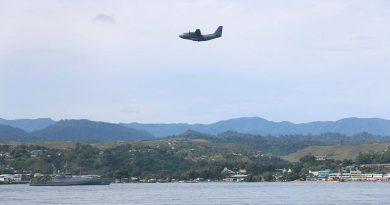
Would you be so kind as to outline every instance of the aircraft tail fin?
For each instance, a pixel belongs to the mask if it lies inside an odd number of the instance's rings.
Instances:
[[[222,35],[223,26],[219,26],[215,32],[214,34],[219,37],[223,36]]]

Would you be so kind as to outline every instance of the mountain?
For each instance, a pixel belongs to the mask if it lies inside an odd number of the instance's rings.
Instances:
[[[229,131],[233,131],[237,132],[255,134],[261,134],[263,133],[258,131],[266,128],[270,129],[278,129],[276,128],[272,128],[274,123],[258,117],[251,118],[239,118],[221,121],[215,123],[209,124],[188,124],[184,123],[168,124],[152,124],[130,123],[128,124],[122,123],[122,125],[128,127],[147,131],[151,133],[157,137],[164,137],[173,135],[177,135],[185,132],[191,130],[208,134],[218,134]]]
[[[149,132],[157,137],[163,137],[173,135],[177,135],[188,130],[192,130],[208,134],[218,134],[229,131],[262,135],[279,135],[302,134],[320,134],[332,132],[349,135],[365,132],[377,135],[390,136],[390,120],[374,118],[347,118],[336,121],[318,121],[314,122],[297,124],[289,122],[273,122],[257,117],[248,117],[244,118],[238,118],[216,122],[211,124],[143,124],[137,123],[121,124],[127,127],[143,130]]]
[[[155,137],[148,132],[126,127],[116,124],[101,122],[97,122],[86,120],[62,120],[41,130],[35,131],[30,133],[29,136],[34,139],[55,140],[65,140],[88,141],[116,141],[121,140],[125,141],[130,140],[138,140],[151,139]]]
[[[245,117],[220,121],[215,123],[207,124],[188,124],[184,123],[162,124],[123,123],[117,124],[100,122],[96,122],[85,120],[65,120],[56,122],[49,118],[33,119],[8,120],[0,119],[0,125],[7,125],[25,130],[26,132],[30,132],[37,137],[54,137],[54,134],[64,138],[74,136],[75,139],[82,138],[93,138],[104,139],[102,135],[106,136],[110,139],[127,139],[126,135],[136,139],[150,139],[152,135],[160,138],[168,136],[177,135],[185,132],[191,130],[207,134],[217,135],[226,132],[231,131],[259,135],[278,135],[309,134],[338,133],[348,135],[353,135],[358,133],[365,132],[376,135],[390,136],[390,120],[375,118],[347,118],[336,121],[318,121],[307,123],[276,122],[257,117]],[[125,127],[130,129],[123,129]]]
[[[381,119],[377,118],[346,118],[336,121],[322,121],[307,123],[297,124],[298,130],[304,133],[311,133],[315,134],[327,132],[332,132],[350,135],[355,134],[361,132],[367,132],[373,134],[381,135],[386,136],[390,136],[390,120]]]
[[[21,129],[27,132],[31,132],[33,131],[40,130],[54,124],[56,122],[55,121],[49,118],[29,119],[21,119],[11,120],[1,119],[0,117],[0,125],[6,125],[17,128]]]
[[[11,140],[14,139],[18,139],[27,135],[27,134],[24,130],[16,128],[6,125],[0,125],[0,139],[7,139]]]

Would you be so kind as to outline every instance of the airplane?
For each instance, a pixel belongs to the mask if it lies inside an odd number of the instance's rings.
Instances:
[[[196,29],[196,31],[194,32],[182,33],[184,34],[179,35],[180,38],[188,40],[197,41],[206,41],[221,37],[222,35],[223,26],[219,26],[217,30],[213,33],[212,34],[208,34],[202,35],[200,29]]]

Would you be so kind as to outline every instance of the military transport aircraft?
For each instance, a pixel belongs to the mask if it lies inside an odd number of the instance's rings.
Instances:
[[[190,32],[181,34],[179,37],[183,39],[195,41],[206,41],[221,37],[222,35],[223,26],[219,26],[217,30],[212,34],[208,34],[202,35],[200,29],[196,29],[196,31],[194,32]]]

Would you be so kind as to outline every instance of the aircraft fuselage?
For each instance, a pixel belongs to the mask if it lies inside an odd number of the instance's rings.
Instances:
[[[222,26],[219,26],[215,33],[211,34],[202,35],[199,29],[198,29],[194,32],[190,32],[181,34],[179,37],[183,39],[195,41],[206,41],[221,37],[222,35]]]

